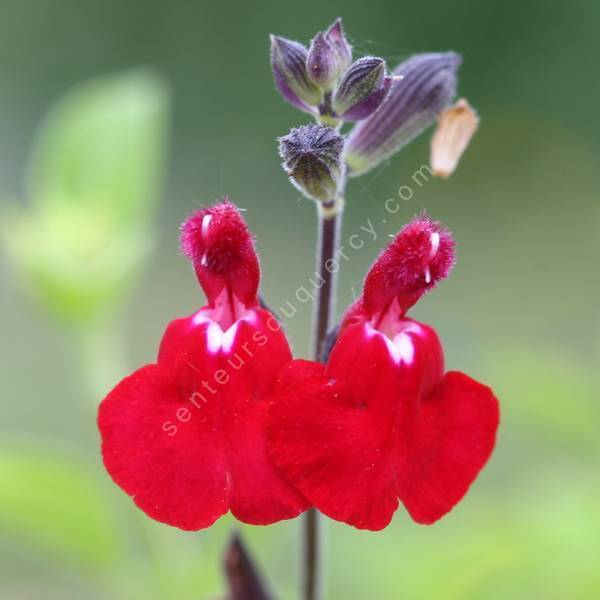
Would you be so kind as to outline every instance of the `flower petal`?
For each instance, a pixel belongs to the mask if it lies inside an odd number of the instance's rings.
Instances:
[[[161,344],[159,361],[171,364],[177,371],[177,380],[201,403],[211,396],[218,400],[221,410],[219,429],[224,437],[230,481],[229,507],[234,515],[243,522],[263,525],[294,517],[308,508],[308,504],[302,495],[278,474],[267,455],[265,430],[266,406],[281,367],[292,359],[288,343],[276,318],[267,310],[253,309],[224,333],[213,323],[204,321],[206,313],[204,309],[191,317],[175,321],[169,326]],[[211,365],[209,371],[198,377],[204,364]],[[213,353],[206,350],[212,346]]]
[[[235,517],[246,523],[264,525],[284,519],[294,518],[310,506],[304,497],[277,472],[267,453],[265,425],[268,400],[266,396],[272,392],[276,376],[282,365],[291,360],[291,352],[279,324],[268,311],[256,311],[256,322],[241,321],[233,343],[230,356],[220,366],[231,376],[226,386],[226,444],[232,483],[230,501],[230,508]]]
[[[202,381],[209,382],[213,377],[218,367],[217,355],[219,349],[210,347],[209,342],[212,332],[222,332],[215,323],[211,328],[211,321],[205,317],[205,308],[192,315],[172,321],[166,329],[160,344],[157,362],[171,370],[182,394],[189,398],[196,393],[207,392],[207,387],[202,385]]]
[[[422,401],[417,419],[409,435],[399,447],[398,482],[399,496],[414,520],[420,523],[431,524],[448,512],[461,500],[488,459],[494,447],[499,418],[498,402],[489,388],[458,372],[448,372],[433,393]]]
[[[173,321],[166,330],[159,353],[159,364],[145,367],[120,383],[101,404],[99,420],[106,466],[113,478],[150,517],[184,529],[198,529],[209,525],[229,509],[242,522],[263,525],[294,517],[309,507],[304,497],[277,473],[267,454],[265,428],[266,408],[281,366],[291,360],[290,349],[276,319],[268,311],[253,309],[225,332],[206,316],[209,309],[203,309],[190,317]]]
[[[106,468],[116,483],[130,495],[141,509],[154,519],[188,531],[207,527],[227,511],[228,486],[226,461],[223,440],[214,426],[218,408],[215,402],[205,404],[203,419],[190,418],[189,402],[180,392],[168,370],[159,365],[148,365],[138,370],[118,384],[100,405],[98,423],[103,440],[102,453]]]
[[[333,350],[326,373],[308,365],[305,361],[292,361],[279,378],[285,382],[280,393],[270,407],[267,431],[270,455],[284,476],[293,484],[324,514],[362,529],[378,530],[388,525],[398,505],[395,477],[394,450],[398,412],[408,403],[420,381],[412,377],[400,378],[400,371],[391,354],[385,337],[378,333],[366,334],[366,325],[355,325],[347,328]]]
[[[267,433],[270,453],[283,475],[301,490],[318,509],[332,518],[352,524],[356,527],[377,530],[387,525],[398,505],[394,484],[393,464],[389,458],[391,453],[385,446],[391,442],[378,428],[368,412],[348,405],[343,388],[329,382],[325,377],[313,378],[300,383],[278,398],[270,407]]]
[[[443,374],[443,353],[436,333],[432,328],[409,319],[402,319],[400,328],[391,338],[363,321],[345,327],[332,352],[326,368],[306,361],[294,361],[285,367],[279,377],[277,399],[270,406],[267,430],[269,453],[284,476],[292,483],[324,514],[359,528],[378,530],[389,524],[401,498],[415,520],[424,523],[434,522],[460,500],[491,453],[498,419],[497,403],[490,390],[460,373]]]

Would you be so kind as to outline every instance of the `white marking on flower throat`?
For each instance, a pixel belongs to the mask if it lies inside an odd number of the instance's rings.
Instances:
[[[224,331],[223,331],[218,322],[210,321],[206,332],[207,336],[207,343],[208,349],[211,354],[215,354],[222,350],[226,354],[230,353],[234,343],[238,327],[240,321],[235,322],[230,328]]]
[[[223,341],[223,332],[221,328],[217,322],[211,321],[208,326],[206,331],[207,339],[207,345],[208,349],[211,354],[216,354],[221,349]]]
[[[392,359],[397,364],[405,363],[409,365],[413,362],[414,356],[414,346],[413,341],[409,333],[421,331],[419,327],[415,328],[412,324],[405,327],[391,339],[386,333],[376,329],[368,322],[365,328],[367,338],[378,336],[384,341]]]
[[[400,360],[397,362],[403,361],[404,363],[411,364],[413,360],[414,356],[414,347],[413,342],[410,336],[406,332],[402,332],[393,338],[393,345],[397,348],[398,354]]]

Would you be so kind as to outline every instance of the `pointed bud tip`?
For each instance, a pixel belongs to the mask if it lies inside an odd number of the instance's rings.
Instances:
[[[339,16],[326,31],[326,36],[336,50],[338,54],[340,62],[340,72],[342,72],[352,63],[352,47],[347,40],[342,23],[342,19]]]
[[[290,45],[298,43],[291,40],[290,40],[281,36],[279,36],[275,34],[269,34],[269,38],[271,43],[271,46],[284,46],[290,44]]]
[[[314,37],[310,45],[307,57],[307,70],[310,78],[315,84],[324,89],[328,90],[333,86],[339,75],[341,69],[339,54],[328,38],[324,33],[320,32]]]
[[[335,33],[343,33],[343,25],[342,18],[338,16],[330,26],[327,31],[328,34]]]
[[[452,51],[449,51],[445,53],[451,65],[456,69],[457,69],[461,66],[463,59],[462,55],[456,52]]]
[[[299,42],[280,36],[273,34],[269,34],[270,42],[272,51],[275,50],[282,52],[288,52],[293,50],[300,51],[304,50],[305,53],[307,49],[305,46]]]
[[[279,37],[273,34],[269,34],[271,60],[273,60],[273,54],[276,50],[276,49],[279,44]]]
[[[455,260],[455,245],[451,233],[438,222],[429,219],[425,214],[416,218],[404,227],[379,257],[367,275],[364,294],[365,305],[372,313],[381,309],[396,297],[402,309],[407,310],[425,293],[449,275]]]
[[[281,37],[274,34],[269,34],[270,46],[271,60],[275,59],[274,58],[274,53],[281,52],[282,48],[287,44],[285,43],[291,43],[292,41]]]
[[[338,16],[334,21],[329,27],[326,31],[326,36],[330,38],[332,41],[339,42],[349,45],[346,38],[343,25],[342,18]]]

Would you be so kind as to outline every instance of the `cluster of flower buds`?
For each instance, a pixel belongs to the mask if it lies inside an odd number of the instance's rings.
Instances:
[[[462,57],[453,52],[415,54],[389,72],[383,59],[369,56],[352,61],[352,49],[345,36],[340,18],[324,33],[319,33],[307,48],[300,43],[271,35],[271,62],[275,83],[285,100],[301,110],[312,115],[319,124],[337,129],[345,122],[356,122],[343,141],[334,145],[343,149],[336,161],[336,174],[332,175],[320,159],[311,163],[311,157],[317,157],[319,153],[315,148],[306,152],[308,130],[299,129],[280,139],[280,152],[284,160],[284,168],[295,185],[311,198],[319,200],[325,191],[330,192],[339,172],[352,176],[362,175],[384,162],[437,121],[437,128],[432,141],[431,156],[432,171],[436,176],[447,177],[453,172],[477,127],[478,118],[475,112],[463,98],[452,106],[457,90],[457,75]],[[297,176],[297,164],[287,165],[290,146],[294,157],[298,155],[296,148],[301,148],[303,156],[301,174]],[[330,138],[334,136],[328,128],[321,134],[311,129],[309,139]]]
[[[297,42],[276,36],[271,36],[271,64],[276,85],[286,101],[303,111],[313,115],[323,124],[337,126],[343,121],[357,121],[367,118],[377,110],[384,100],[392,82],[400,77],[387,75],[385,62],[382,58],[364,57],[352,63],[352,49],[345,36],[341,20],[337,19],[327,30],[316,35],[308,48]]]
[[[345,156],[351,175],[360,175],[372,169],[400,150],[434,122],[437,117],[454,99],[457,86],[457,72],[462,57],[452,52],[447,53],[432,53],[415,55],[399,65],[394,72],[403,77],[393,82],[385,103],[372,117],[358,124],[351,130],[346,143]]]

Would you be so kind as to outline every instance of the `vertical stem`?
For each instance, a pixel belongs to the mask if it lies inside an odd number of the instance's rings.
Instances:
[[[317,600],[319,596],[320,576],[320,555],[319,551],[320,529],[320,517],[316,509],[311,508],[304,514],[304,569],[303,596],[304,600]]]
[[[318,206],[319,232],[316,271],[322,284],[319,288],[313,320],[313,355],[315,360],[320,361],[322,356],[323,345],[332,324],[337,279],[336,274],[339,266],[336,262],[339,243],[343,204],[342,199],[337,199],[328,204]],[[304,567],[303,600],[318,600],[320,589],[319,514],[315,509],[309,509],[304,518]]]
[[[321,361],[323,343],[331,327],[334,310],[338,265],[334,262],[339,246],[339,234],[342,211],[341,207],[334,212],[323,208],[319,205],[318,215],[319,221],[319,232],[317,256],[316,271],[322,284],[318,291],[313,322],[313,358],[317,361]]]

